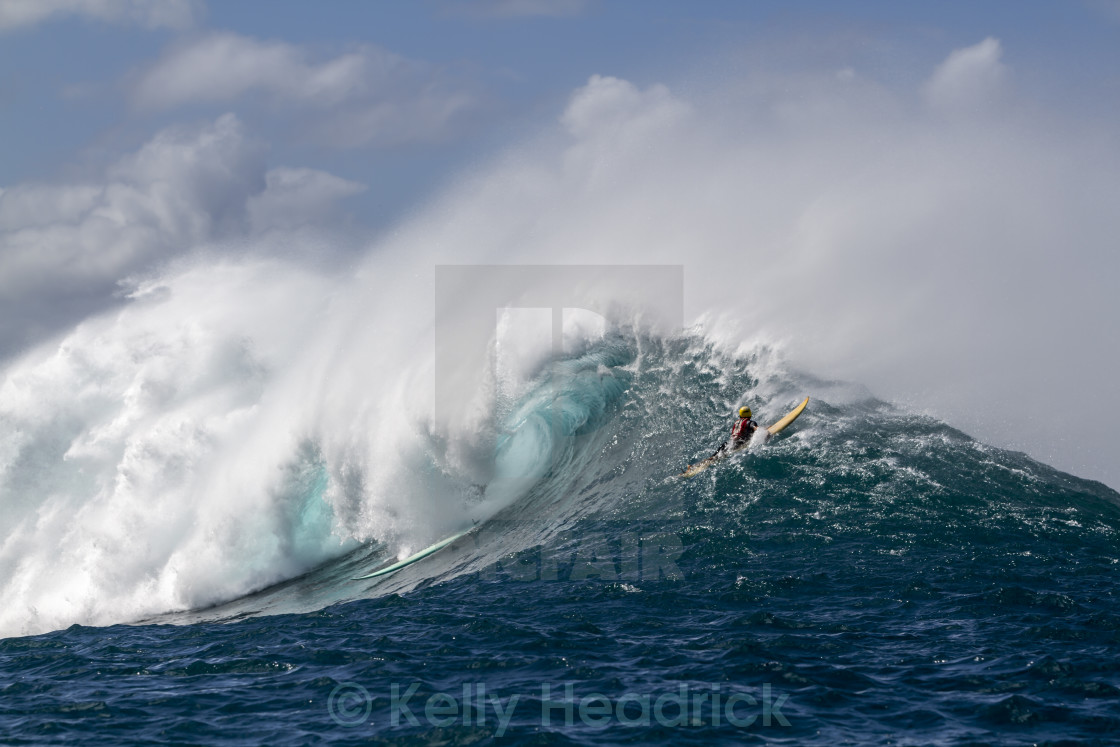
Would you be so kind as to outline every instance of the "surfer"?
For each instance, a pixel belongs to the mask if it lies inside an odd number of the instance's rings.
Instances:
[[[678,477],[691,477],[701,472],[730,455],[730,453],[746,446],[759,427],[757,423],[751,418],[752,412],[750,407],[744,406],[739,409],[739,419],[732,429],[731,438],[724,442],[714,454],[700,462],[689,465]],[[807,396],[800,404],[784,417],[772,425],[765,429],[765,437],[768,441],[772,436],[780,432],[793,422],[805,409],[809,401]]]
[[[737,449],[747,443],[758,427],[758,423],[752,419],[752,411],[750,407],[744,406],[739,409],[739,419],[733,427],[731,434],[731,438],[720,446],[716,453],[716,455],[728,449],[729,445],[732,450]]]

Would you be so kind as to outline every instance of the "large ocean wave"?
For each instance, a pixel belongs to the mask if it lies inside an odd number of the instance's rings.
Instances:
[[[496,327],[496,368],[452,421],[431,412],[431,359],[422,323],[360,324],[362,318],[384,318],[413,287],[370,300],[368,293],[340,292],[336,282],[270,262],[195,267],[137,287],[132,303],[117,313],[93,319],[7,366],[0,394],[0,578],[4,578],[0,634],[30,634],[78,623],[96,625],[154,619],[181,621],[317,609],[339,601],[399,592],[472,573],[491,573],[529,557],[544,571],[539,547],[562,547],[579,531],[581,546],[622,554],[619,536],[654,529],[681,537],[719,526],[719,543],[700,543],[703,563],[723,567],[751,554],[746,537],[780,532],[825,552],[839,535],[856,542],[869,559],[904,556],[915,548],[1002,546],[1001,552],[1040,552],[1016,546],[1026,536],[1069,547],[1114,542],[1120,523],[1116,494],[1101,485],[1064,475],[1019,454],[989,447],[944,424],[888,405],[857,386],[824,381],[790,368],[769,345],[730,348],[700,329],[658,335],[624,318],[589,325],[570,317],[561,354]],[[762,422],[776,420],[806,394],[813,403],[793,428],[768,445],[757,445],[690,481],[674,477],[685,465],[707,455],[725,438],[737,405],[749,402]],[[359,581],[354,577],[470,526],[470,538],[391,576]]]

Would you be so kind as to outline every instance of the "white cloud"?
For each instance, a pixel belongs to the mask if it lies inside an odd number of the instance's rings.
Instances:
[[[39,284],[77,285],[112,282],[140,262],[173,250],[204,241],[216,235],[219,224],[234,221],[235,195],[263,188],[260,152],[246,140],[239,122],[229,114],[199,130],[177,128],[162,132],[137,152],[112,165],[102,183],[58,186],[27,185],[10,188],[0,197],[0,263],[0,286],[5,298]]]
[[[585,86],[574,93],[561,119],[562,124],[576,142],[564,156],[569,168],[604,174],[607,166],[636,153],[642,153],[667,132],[679,126],[691,113],[691,108],[681,100],[672,96],[665,85],[654,85],[643,91],[630,82],[613,77],[594,75]]]
[[[251,91],[260,91],[285,101],[332,106],[351,96],[360,94],[388,78],[392,70],[405,64],[402,58],[375,47],[365,47],[360,52],[348,54],[320,64],[309,63],[302,48],[282,42],[261,41],[227,32],[217,32],[176,47],[141,78],[134,91],[135,102],[144,107],[162,109],[198,102],[228,102]]]
[[[0,0],[0,30],[24,26],[32,26],[52,19],[75,16],[106,22],[141,25],[150,28],[183,28],[192,26],[202,14],[204,7],[201,0]]]
[[[671,125],[689,110],[683,102],[673,97],[664,85],[654,85],[644,92],[628,81],[608,76],[593,75],[587,84],[574,93],[561,120],[570,133],[578,138],[612,136],[624,131],[628,138]]]
[[[936,108],[944,110],[975,110],[993,105],[1001,93],[1008,74],[1007,67],[1001,62],[1002,48],[999,40],[989,37],[976,45],[953,51],[942,64],[938,66],[926,84],[924,92],[928,102]]]
[[[263,192],[250,196],[247,207],[250,224],[254,231],[263,232],[273,229],[290,229],[309,224],[321,224],[336,214],[338,200],[366,191],[365,185],[340,178],[325,172],[309,169],[278,168],[270,171],[265,176],[266,188]]]
[[[360,191],[362,186],[316,170],[265,169],[262,145],[247,137],[238,118],[228,114],[200,128],[173,127],[158,134],[136,152],[120,159],[95,183],[52,185],[19,185],[0,191],[0,355],[70,318],[105,304],[123,277],[214,240],[242,236],[280,226],[287,228],[333,217],[333,202]]]
[[[66,185],[55,187],[29,185],[0,191],[0,232],[49,226],[53,224],[73,221],[90,210],[101,196],[101,187],[86,185]]]
[[[196,104],[227,103],[249,95],[259,95],[273,105],[295,112],[299,118],[311,120],[308,129],[324,142],[338,147],[438,140],[450,133],[458,117],[476,104],[468,85],[457,81],[435,66],[405,58],[375,46],[365,45],[333,58],[314,62],[303,47],[277,41],[264,41],[220,31],[174,47],[136,81],[132,97],[138,107],[161,110]]]

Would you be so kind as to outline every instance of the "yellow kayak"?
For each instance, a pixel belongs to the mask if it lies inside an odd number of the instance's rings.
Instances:
[[[714,464],[726,458],[732,453],[746,447],[747,443],[743,444],[735,448],[722,451],[702,461],[688,466],[678,477],[691,477],[705,470]],[[785,416],[766,429],[767,433],[766,438],[767,440],[787,427],[796,420],[805,409],[809,401],[807,396],[801,403]]]

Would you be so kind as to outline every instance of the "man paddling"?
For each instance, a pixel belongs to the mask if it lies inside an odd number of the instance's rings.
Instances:
[[[731,437],[728,441],[721,445],[716,454],[723,452],[730,446],[732,451],[739,448],[747,443],[758,427],[758,423],[752,419],[752,412],[750,407],[744,406],[739,409],[739,419],[732,429]]]
[[[732,451],[742,448],[747,444],[758,429],[758,424],[750,418],[752,414],[750,407],[744,406],[739,409],[739,418],[732,430],[731,438],[720,446],[718,450],[710,457],[687,467],[679,476],[687,478],[698,474],[729,455]],[[784,417],[766,429],[765,440],[787,428],[804,411],[809,401],[807,396],[800,404]]]

